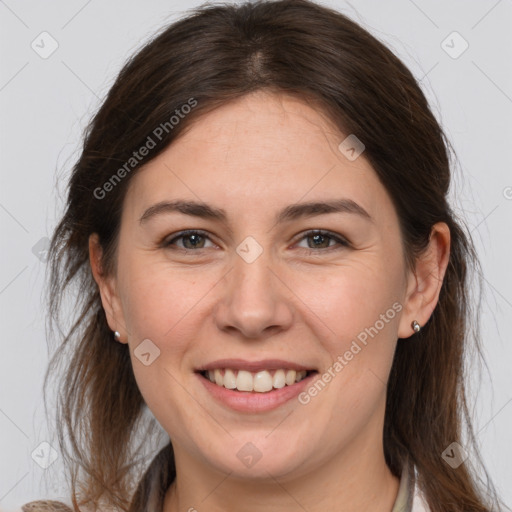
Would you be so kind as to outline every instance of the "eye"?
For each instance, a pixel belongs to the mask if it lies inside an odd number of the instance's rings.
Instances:
[[[349,247],[350,245],[348,241],[339,235],[323,230],[312,230],[305,233],[299,241],[311,239],[313,244],[308,244],[308,249],[313,249],[308,252],[320,252],[316,249],[329,250],[335,250],[341,248],[336,246]],[[186,250],[205,249],[205,241],[211,241],[206,232],[199,230],[186,230],[178,234],[172,238],[162,242],[162,246],[166,248],[170,248],[174,246],[179,249]],[[181,247],[175,242],[179,240],[183,242]],[[331,242],[336,242],[332,246]]]
[[[350,245],[348,241],[342,237],[328,231],[320,230],[313,230],[306,232],[300,240],[304,240],[311,239],[312,243],[311,246],[308,242],[308,249],[320,249],[335,250],[341,248],[334,245],[329,245],[331,241],[337,242],[339,246],[340,245],[344,247],[349,247]],[[314,250],[312,252],[319,252]]]
[[[168,240],[163,242],[163,246],[167,247],[175,245],[175,241],[182,239],[184,243],[182,248],[178,246],[179,249],[189,250],[200,249],[205,249],[204,244],[205,240],[210,240],[206,233],[200,230],[188,230],[180,233],[176,236]]]

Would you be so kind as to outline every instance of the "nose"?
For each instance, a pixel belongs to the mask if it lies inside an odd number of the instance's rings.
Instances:
[[[264,251],[256,260],[249,263],[235,254],[233,268],[225,276],[221,288],[221,296],[215,309],[214,320],[220,330],[238,333],[240,338],[255,339],[262,339],[286,330],[292,325],[293,317],[293,308],[290,299],[293,295],[283,279],[271,266],[271,262]]]

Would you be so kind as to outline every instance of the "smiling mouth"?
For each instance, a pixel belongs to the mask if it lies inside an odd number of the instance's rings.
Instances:
[[[264,393],[283,388],[287,386],[291,386],[317,372],[316,370],[304,370],[298,371],[290,369],[264,370],[256,372],[226,368],[200,371],[198,373],[218,386],[235,391],[239,391]]]

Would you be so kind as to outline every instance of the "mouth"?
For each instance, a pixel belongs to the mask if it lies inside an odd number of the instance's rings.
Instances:
[[[299,370],[287,368],[279,368],[275,369],[254,371],[232,368],[214,368],[216,369],[201,370],[195,371],[201,376],[217,386],[223,388],[234,391],[242,392],[261,393],[267,393],[287,387],[292,386],[298,383],[314,374],[319,373],[315,370]]]
[[[281,359],[268,359],[256,361],[251,361],[244,359],[219,359],[195,369],[195,373],[207,393],[218,404],[241,413],[257,414],[271,411],[286,404],[293,404],[296,397],[314,380],[319,373],[317,369]]]

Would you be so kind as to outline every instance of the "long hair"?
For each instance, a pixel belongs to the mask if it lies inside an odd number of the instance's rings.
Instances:
[[[407,267],[412,270],[415,260],[427,246],[432,226],[441,221],[448,224],[451,234],[451,254],[436,309],[415,340],[398,340],[388,384],[384,429],[385,462],[397,477],[407,457],[416,465],[419,484],[433,512],[488,511],[499,501],[488,477],[485,489],[478,471],[485,471],[476,444],[467,402],[465,360],[475,350],[481,358],[478,323],[479,310],[472,305],[471,278],[478,278],[479,263],[469,231],[447,203],[451,177],[450,144],[431,111],[420,86],[406,66],[381,42],[341,13],[307,0],[278,0],[233,4],[202,5],[161,31],[128,60],[85,131],[82,151],[70,175],[65,211],[52,236],[49,252],[49,329],[61,338],[44,378],[62,373],[58,393],[56,426],[60,448],[69,471],[73,506],[105,504],[128,510],[134,485],[143,472],[143,449],[157,430],[134,379],[127,345],[114,343],[89,263],[88,241],[90,233],[97,233],[103,250],[102,269],[107,276],[115,271],[117,245],[123,201],[128,183],[138,170],[168,147],[191,123],[212,110],[259,89],[295,95],[327,116],[343,133],[356,135],[365,145],[365,154],[390,196],[398,214]],[[452,442],[459,442],[471,456],[455,470],[441,455]],[[59,327],[65,290],[74,298],[72,322],[64,331]],[[136,152],[143,146],[152,146],[145,156]],[[143,426],[152,434],[142,437]]]

